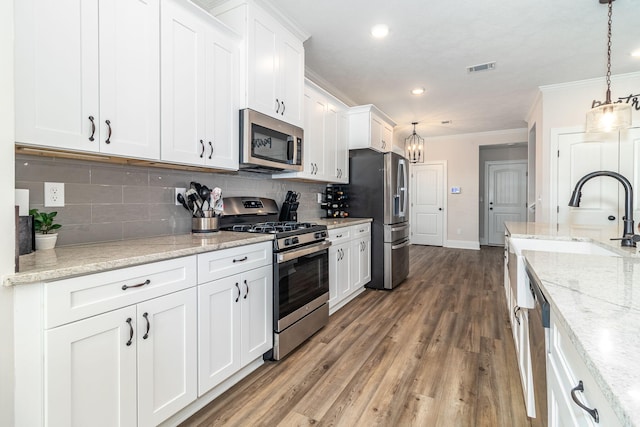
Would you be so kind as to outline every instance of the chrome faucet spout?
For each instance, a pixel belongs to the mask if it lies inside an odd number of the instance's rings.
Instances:
[[[623,219],[624,228],[623,235],[621,239],[621,245],[623,246],[636,247],[634,236],[633,203],[633,192],[631,183],[627,178],[617,172],[607,171],[595,171],[584,176],[577,182],[568,205],[572,207],[580,207],[581,190],[586,182],[593,178],[601,176],[609,176],[619,181],[624,188],[625,194],[625,215]]]

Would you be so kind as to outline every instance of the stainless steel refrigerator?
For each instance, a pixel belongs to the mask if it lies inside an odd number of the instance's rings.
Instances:
[[[391,289],[397,286],[407,277],[409,270],[409,244],[408,161],[403,157],[395,153],[381,153],[368,149],[350,150],[349,158],[350,176],[350,192],[349,212],[352,217],[373,217],[372,230],[372,263],[372,280],[366,287],[380,289]]]

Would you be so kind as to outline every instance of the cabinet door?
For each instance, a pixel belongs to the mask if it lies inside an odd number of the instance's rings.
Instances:
[[[319,97],[312,93],[309,98],[304,97],[307,107],[305,120],[308,127],[305,131],[305,148],[306,154],[302,154],[309,157],[305,161],[305,171],[311,174],[312,178],[324,177],[325,173],[324,141],[325,137],[325,118],[326,102]]]
[[[393,151],[393,128],[386,123],[382,123],[382,148],[385,152],[392,151]]]
[[[338,276],[339,267],[341,255],[341,252],[338,245],[333,244],[329,248],[329,301],[328,303],[330,308],[334,307],[340,300],[340,296],[338,290],[338,284],[340,280]]]
[[[133,332],[136,328],[136,313],[135,306],[131,306],[45,331],[45,417],[49,426],[130,426],[136,424],[136,337]]]
[[[338,142],[338,117],[339,113],[337,107],[330,102],[327,102],[324,117],[323,160],[323,175],[327,181],[334,181],[338,178],[338,173],[336,165],[336,150]]]
[[[99,128],[91,141],[92,127],[89,117],[93,117],[96,124],[99,119],[98,46],[98,0],[57,2],[38,0],[22,0],[15,2],[15,51],[21,53],[15,57],[15,87],[16,123],[15,136],[16,142],[86,151],[99,151]]]
[[[281,32],[278,73],[279,73],[279,88],[278,93],[283,103],[280,113],[280,117],[287,122],[302,127],[303,119],[304,68],[304,52],[303,43],[283,28]]]
[[[273,347],[273,289],[272,266],[265,266],[242,274],[241,287],[242,295],[241,299],[242,307],[242,366],[260,357]]]
[[[205,147],[204,136],[205,69],[204,52],[206,35],[203,21],[182,3],[165,1],[162,10],[161,40],[162,54],[162,79],[161,83],[162,101],[162,149],[161,158],[167,161],[192,164],[204,164]]]
[[[208,32],[205,50],[206,59],[205,86],[206,95],[205,100],[205,130],[206,140],[205,165],[223,169],[237,170],[239,161],[238,126],[238,110],[236,80],[238,73],[237,61],[238,57],[238,48],[235,42],[215,28],[211,28]]]
[[[282,109],[282,100],[277,91],[278,83],[278,70],[279,48],[277,41],[277,23],[265,13],[255,7],[250,9],[248,35],[248,106],[269,116],[281,118],[280,113]]]
[[[138,393],[138,426],[157,425],[196,399],[197,395],[197,325],[196,288],[192,288],[150,300],[138,305],[137,309]]]
[[[371,279],[371,261],[370,240],[370,236],[368,235],[352,241],[352,251],[354,259],[352,270],[352,289],[354,290],[367,284]]]
[[[198,394],[202,395],[241,368],[241,339],[241,302],[240,276],[232,276],[198,286]]]
[[[100,152],[139,158],[160,159],[160,57],[159,0],[136,1],[126,0],[100,0],[99,8],[100,117]]]
[[[382,144],[382,140],[383,136],[382,132],[383,126],[382,121],[375,115],[371,114],[371,127],[370,131],[371,137],[371,148],[372,148],[378,151],[384,151]]]
[[[349,138],[348,140],[349,132],[349,119],[345,112],[340,112],[338,115],[338,127],[335,151],[335,165],[337,173],[337,177],[336,181],[342,183],[349,183],[349,157],[348,148]]]

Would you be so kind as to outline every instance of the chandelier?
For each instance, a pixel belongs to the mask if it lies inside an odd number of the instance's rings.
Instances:
[[[410,136],[405,139],[405,149],[407,156],[408,160],[412,163],[424,163],[424,138],[420,137],[416,132],[415,128],[418,122],[412,122],[413,128],[413,132]]]
[[[611,102],[611,57],[612,15],[612,0],[598,0],[602,4],[608,4],[608,33],[607,56],[607,66],[606,79],[607,87],[605,103],[593,108],[587,112],[586,119],[586,132],[608,132],[616,130],[629,128],[631,124],[631,106],[627,103],[619,102],[615,104]]]

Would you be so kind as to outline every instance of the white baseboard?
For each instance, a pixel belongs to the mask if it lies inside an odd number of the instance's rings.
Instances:
[[[480,246],[478,241],[469,241],[451,240],[447,240],[444,246],[448,248],[469,249],[475,250],[479,250]]]

